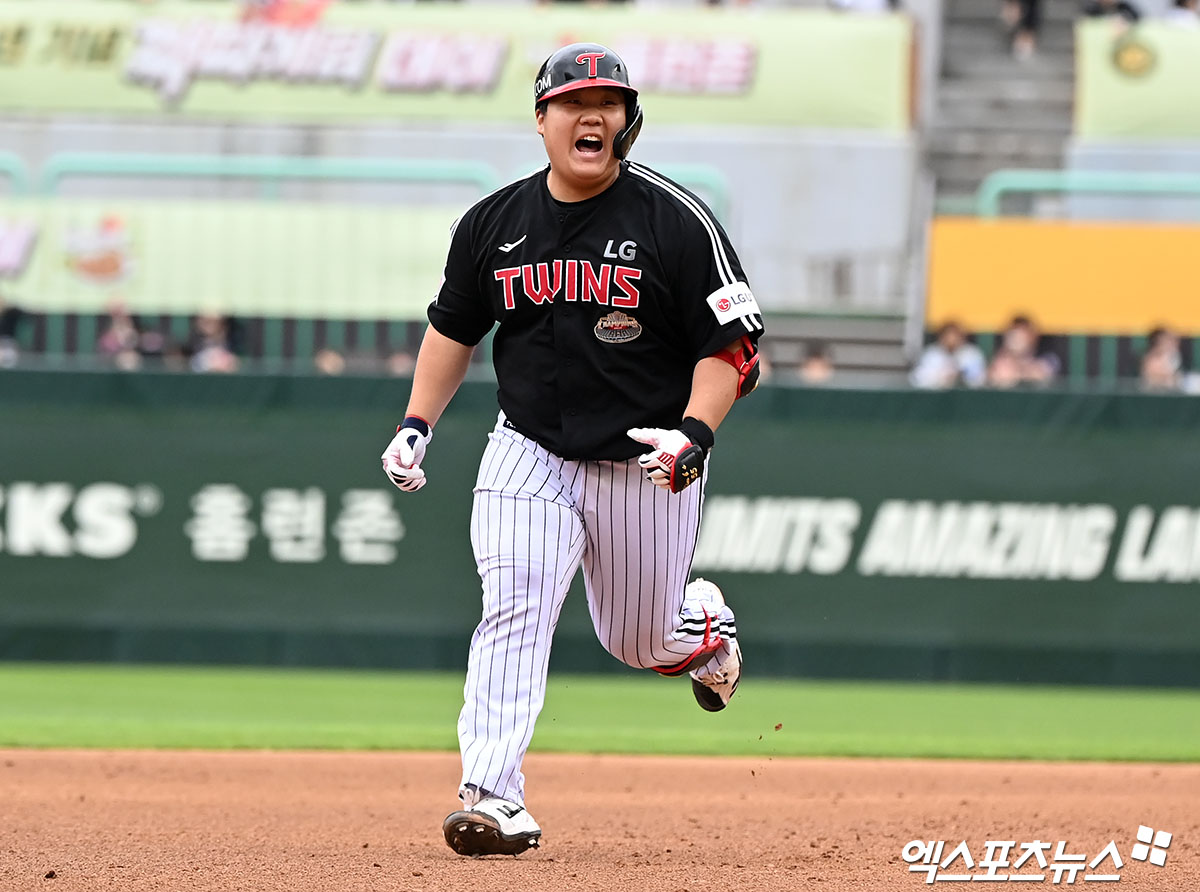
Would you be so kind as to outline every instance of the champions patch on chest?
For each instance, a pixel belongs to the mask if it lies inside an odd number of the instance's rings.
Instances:
[[[601,341],[607,343],[622,343],[631,341],[639,337],[642,332],[642,326],[635,318],[621,311],[615,311],[603,317],[598,321],[594,329],[595,336]]]

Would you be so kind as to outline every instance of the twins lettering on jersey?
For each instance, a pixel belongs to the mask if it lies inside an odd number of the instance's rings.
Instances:
[[[551,261],[503,268],[494,270],[494,279],[502,284],[505,310],[513,310],[516,306],[519,290],[535,304],[552,303],[560,291],[567,302],[590,302],[622,308],[634,308],[639,305],[640,293],[637,282],[641,278],[642,270],[634,267],[609,263],[594,264],[590,261],[577,259],[556,259]],[[633,257],[633,242],[626,242],[621,245],[622,252],[629,246],[629,260]],[[605,255],[624,258],[625,254],[609,254]]]

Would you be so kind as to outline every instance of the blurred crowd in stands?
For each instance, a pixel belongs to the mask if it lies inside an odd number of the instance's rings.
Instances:
[[[96,354],[116,368],[125,371],[136,371],[151,363],[156,363],[167,369],[179,371],[187,370],[203,373],[231,373],[239,370],[240,328],[235,318],[216,313],[201,313],[193,318],[188,336],[181,342],[170,339],[163,332],[147,327],[120,302],[112,302],[108,308],[108,313],[96,343]]]
[[[1042,336],[1035,322],[1028,315],[1016,315],[997,338],[989,360],[959,321],[949,320],[942,324],[921,354],[909,378],[913,386],[926,389],[971,388],[987,387],[1005,389],[1053,385],[1062,378],[1063,359],[1058,349]],[[1142,391],[1200,393],[1200,375],[1186,371],[1180,334],[1167,327],[1158,325],[1147,334],[1144,348],[1135,359],[1138,385]]]
[[[98,333],[92,351],[81,343],[74,353],[86,366],[90,357],[101,367],[130,372],[146,370],[224,374],[259,368],[253,356],[249,358],[243,322],[235,316],[214,312],[198,313],[190,319],[187,336],[176,339],[159,327],[147,323],[118,299],[109,303],[97,327]],[[328,347],[320,347],[311,358],[311,371],[323,375],[360,374],[410,376],[415,365],[414,354],[405,348],[346,354]],[[18,367],[22,358],[22,330],[32,322],[33,315],[0,296],[0,369]],[[32,368],[38,364],[36,360],[24,363]]]
[[[1002,0],[1001,20],[1008,33],[1013,55],[1019,59],[1028,59],[1035,53],[1044,5],[1050,0]],[[1143,19],[1147,15],[1140,5],[1132,0],[1082,0],[1079,11],[1083,17],[1109,19],[1116,30],[1123,30]],[[1187,28],[1200,28],[1200,0],[1170,0],[1171,4],[1158,18],[1175,26]]]
[[[1045,348],[1038,327],[1028,315],[1016,315],[999,337],[990,361],[986,358],[982,349],[970,340],[966,329],[956,320],[947,321],[939,328],[933,341],[923,351],[910,377],[914,386],[929,389],[941,389],[959,386],[975,388],[985,386],[1007,389],[1022,386],[1040,386],[1053,383],[1059,376],[1062,364],[1056,353]]]
[[[1044,335],[1031,315],[1017,314],[1000,333],[973,334],[958,320],[946,320],[937,328],[913,364],[907,380],[915,388],[934,390],[958,388],[1026,389],[1050,387],[1064,382],[1066,337]],[[113,301],[100,325],[92,355],[100,366],[128,372],[147,370],[217,374],[262,370],[257,357],[248,357],[242,323],[236,317],[204,312],[192,317],[186,338],[176,340],[154,326],[147,326],[120,301]],[[1190,343],[1169,326],[1156,326],[1142,338],[1130,338],[1126,357],[1118,364],[1125,383],[1136,381],[1139,390],[1156,393],[1179,392],[1200,394],[1200,371],[1190,371],[1193,355]],[[346,351],[320,345],[307,362],[302,359],[287,364],[290,370],[326,376],[355,375],[410,377],[415,365],[415,351],[404,346],[371,351]],[[761,359],[762,381],[810,387],[845,384],[839,375],[834,348],[828,341],[814,339],[804,344],[798,361],[780,367],[772,363],[769,328]],[[32,316],[0,296],[0,370],[20,366],[21,327]]]

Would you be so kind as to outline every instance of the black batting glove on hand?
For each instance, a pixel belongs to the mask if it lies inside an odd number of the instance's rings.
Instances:
[[[426,483],[425,472],[419,467],[425,455],[426,447],[432,438],[432,430],[426,421],[417,416],[407,416],[397,430],[396,435],[381,456],[383,468],[392,482],[404,492],[416,492]]]
[[[648,480],[656,486],[678,493],[702,476],[707,448],[711,447],[712,432],[702,423],[688,417],[684,424],[693,427],[698,424],[703,431],[696,430],[690,435],[679,429],[671,430],[656,428],[635,428],[627,430],[627,435],[639,442],[652,446],[654,450],[640,456],[638,461]],[[705,440],[704,433],[708,435],[708,445],[703,447],[694,440]]]

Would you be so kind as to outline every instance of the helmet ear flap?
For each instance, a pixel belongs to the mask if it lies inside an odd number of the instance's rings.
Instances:
[[[643,122],[643,113],[640,104],[634,97],[626,102],[627,115],[626,126],[615,135],[613,150],[614,154],[619,160],[624,160],[640,132]]]

